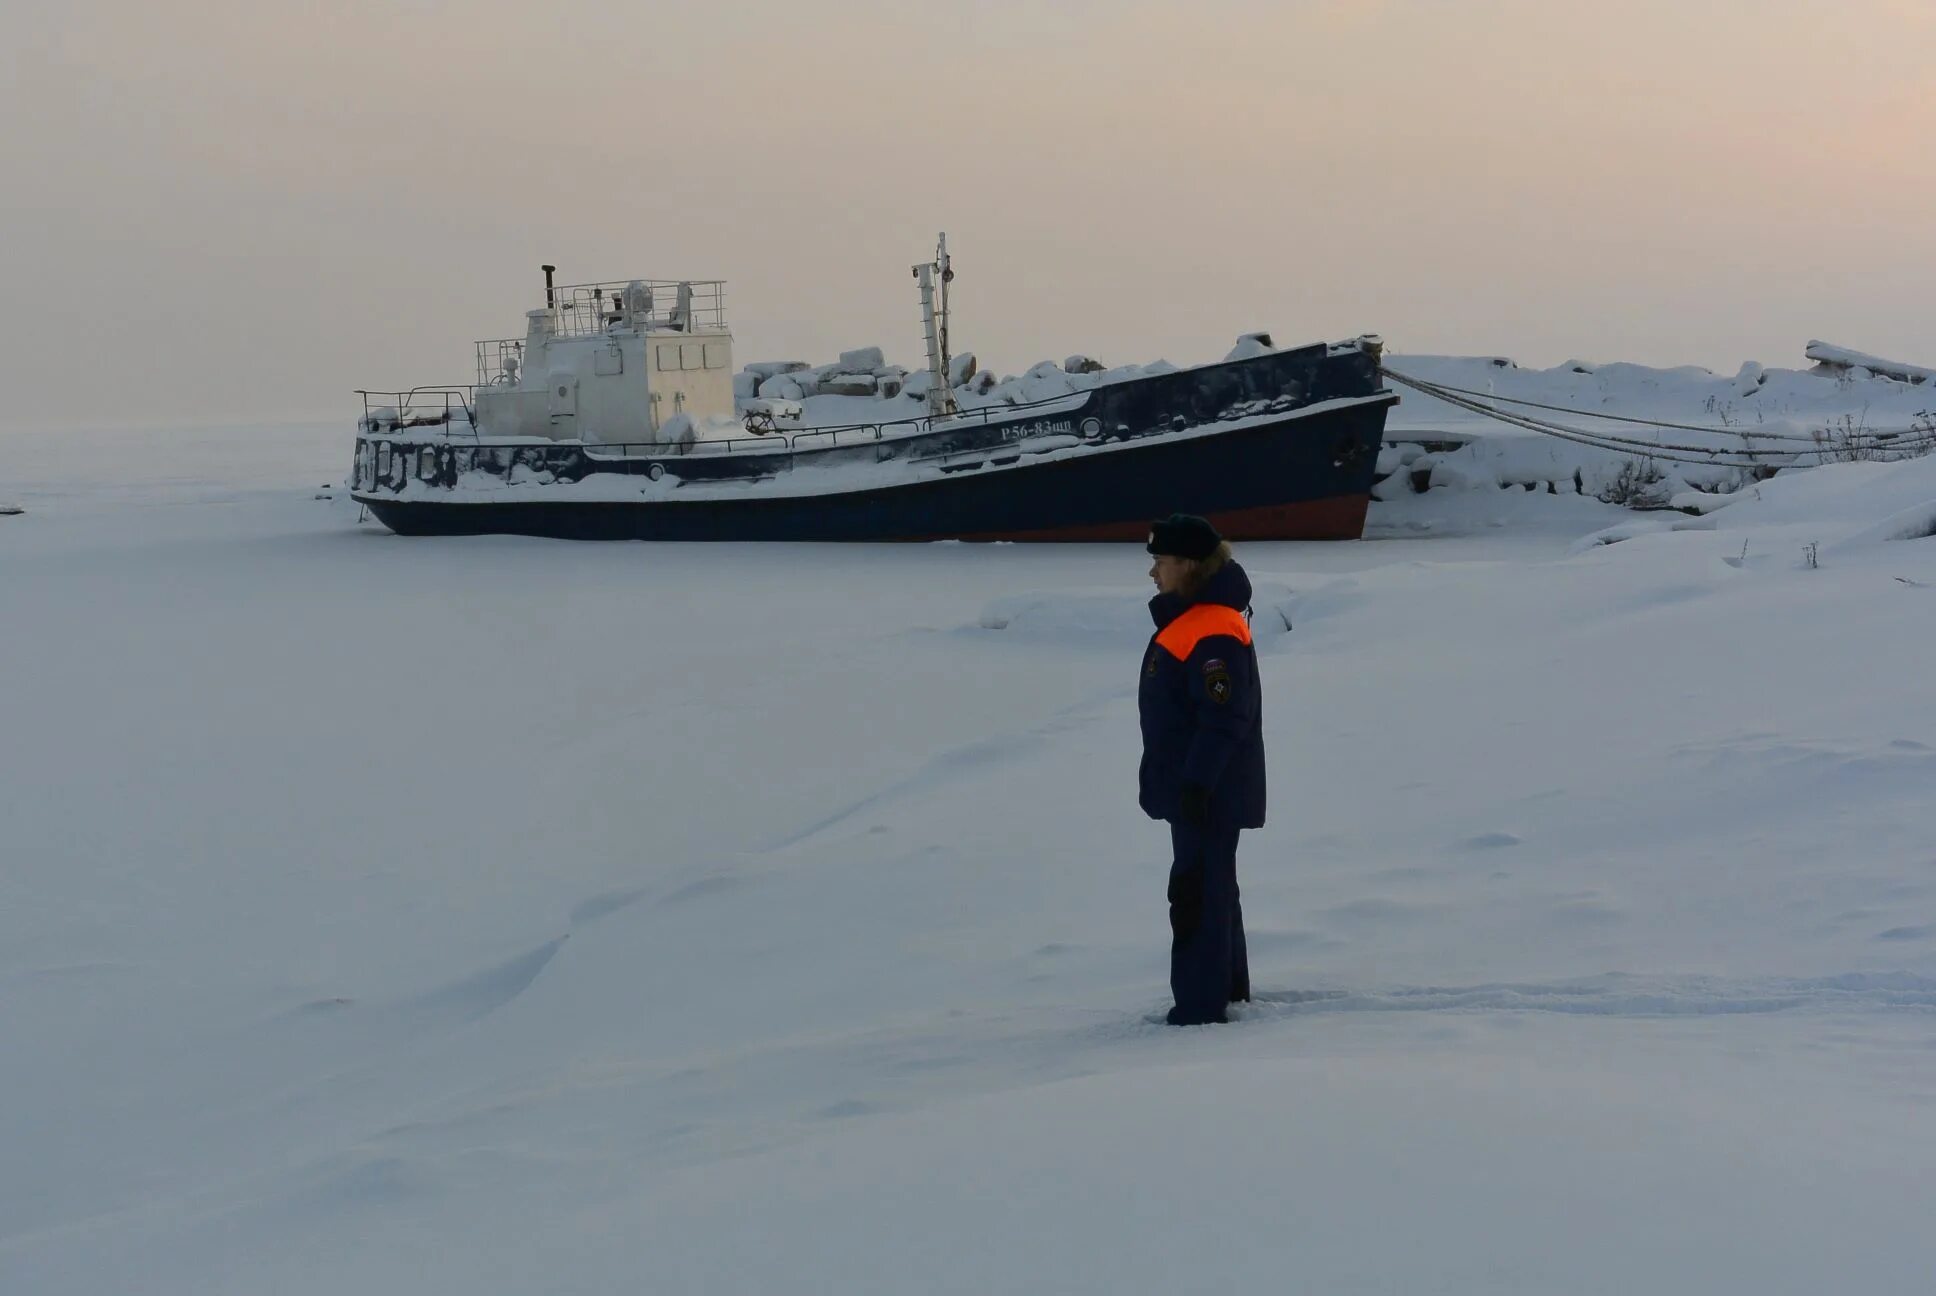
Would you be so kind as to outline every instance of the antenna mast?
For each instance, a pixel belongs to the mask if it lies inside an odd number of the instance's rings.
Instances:
[[[945,417],[958,412],[949,381],[950,357],[948,346],[948,286],[954,277],[943,231],[939,238],[935,260],[911,267],[920,287],[930,375],[928,405],[930,417]],[[939,301],[937,309],[937,280]]]

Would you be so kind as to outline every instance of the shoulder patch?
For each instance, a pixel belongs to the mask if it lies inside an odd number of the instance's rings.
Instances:
[[[1232,696],[1233,688],[1232,678],[1224,661],[1213,658],[1206,661],[1203,668],[1205,689],[1211,701],[1219,705],[1227,704]]]

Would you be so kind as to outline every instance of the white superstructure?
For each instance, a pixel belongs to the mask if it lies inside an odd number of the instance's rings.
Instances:
[[[601,444],[687,439],[696,423],[734,416],[732,336],[724,318],[722,281],[633,280],[554,287],[553,266],[545,266],[547,306],[528,312],[524,337],[477,342],[476,430],[486,437],[534,437]]]

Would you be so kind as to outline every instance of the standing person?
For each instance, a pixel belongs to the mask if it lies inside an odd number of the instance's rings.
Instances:
[[[1251,998],[1235,864],[1239,832],[1265,822],[1265,782],[1258,670],[1247,615],[1253,587],[1213,525],[1201,517],[1176,513],[1152,524],[1147,549],[1154,557],[1149,573],[1158,590],[1149,605],[1156,629],[1146,649],[1139,692],[1143,753],[1139,774],[1141,808],[1152,818],[1169,821],[1174,854],[1168,889],[1172,932],[1170,1025],[1225,1022],[1227,1004]]]

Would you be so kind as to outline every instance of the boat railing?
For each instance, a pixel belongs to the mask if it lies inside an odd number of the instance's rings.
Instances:
[[[784,436],[748,436],[740,437],[709,438],[697,440],[573,443],[574,448],[582,449],[588,458],[596,460],[639,458],[689,457],[697,453],[787,453],[791,448]]]
[[[1055,405],[1067,406],[1078,392],[1024,403],[1002,403],[965,409],[940,422],[926,415],[872,422],[815,426],[794,431],[682,440],[572,443],[594,459],[687,457],[693,455],[791,452],[878,442],[891,436],[924,433],[946,425],[981,425]],[[405,391],[357,391],[365,407],[360,426],[366,433],[391,435],[420,430],[426,434],[457,435],[481,441],[474,410],[475,392],[489,384],[413,388]]]
[[[977,420],[985,424],[992,418],[1006,417],[1017,412],[1026,412],[1053,405],[1065,405],[1077,402],[1094,388],[1085,388],[1028,402],[1007,403],[1003,402],[973,407],[961,408],[948,418],[952,421]]]
[[[1077,391],[1028,402],[1008,403],[1004,402],[962,409],[940,421],[926,414],[874,422],[837,425],[822,425],[801,429],[789,434],[789,440],[796,444],[807,438],[826,437],[829,444],[840,444],[843,436],[850,441],[879,440],[885,435],[904,431],[925,432],[942,425],[976,424],[985,425],[994,420],[1004,420],[1016,414],[1025,414],[1051,406],[1070,406],[1086,395],[1087,391]]]
[[[507,338],[476,341],[477,388],[518,386],[524,360],[525,338]]]
[[[606,332],[616,326],[684,331],[725,329],[725,281],[650,280],[639,279],[559,286],[551,291],[556,335],[563,337],[589,336]],[[636,308],[626,295],[635,285],[644,292],[642,308]]]
[[[821,426],[799,430],[788,435],[787,439],[791,447],[798,449],[810,449],[882,440],[884,429],[897,429],[901,424],[890,422],[883,424],[860,424]],[[905,426],[912,427],[921,420],[909,420]]]
[[[477,436],[473,405],[474,387],[465,385],[438,387],[419,387],[401,391],[356,391],[363,400],[364,413],[359,425],[365,432],[392,433],[408,429],[452,428],[459,425],[473,437]]]

